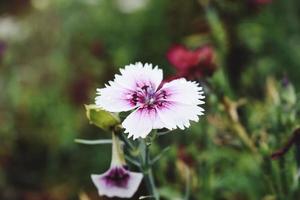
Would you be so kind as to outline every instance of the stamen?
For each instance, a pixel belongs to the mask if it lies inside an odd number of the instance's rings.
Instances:
[[[162,107],[165,102],[165,101],[167,98],[167,93],[165,90],[153,91],[155,90],[151,87],[153,86],[146,85],[142,85],[144,86],[139,86],[136,91],[132,94],[130,100],[132,104],[137,105],[138,103],[144,108],[146,108],[150,110],[155,108],[157,106]]]
[[[150,87],[146,85],[145,85],[140,89],[147,91],[147,89]]]

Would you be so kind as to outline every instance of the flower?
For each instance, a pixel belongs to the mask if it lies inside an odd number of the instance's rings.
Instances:
[[[128,170],[124,158],[124,154],[122,149],[118,138],[113,133],[112,156],[111,167],[107,171],[100,175],[92,174],[91,178],[93,182],[97,188],[100,196],[104,195],[109,197],[131,198],[137,190],[141,182],[143,177],[142,173],[132,172]]]
[[[129,111],[133,110],[122,123],[122,125],[125,129],[125,133],[129,133],[127,137],[140,138],[138,137],[144,138],[150,133],[152,129],[157,129],[166,128],[171,130],[177,128],[183,129],[190,126],[190,121],[199,121],[199,115],[203,115],[204,109],[198,105],[204,104],[204,98],[202,87],[200,87],[198,83],[187,80],[183,78],[178,79],[162,84],[163,74],[162,70],[156,67],[152,69],[152,64],[143,64],[139,62],[139,63],[127,65],[124,69],[120,69],[121,75],[117,74],[115,77],[114,81],[110,81],[106,87],[101,89],[97,89],[96,105],[110,112],[116,112]]]
[[[212,75],[216,68],[216,67],[213,61],[214,59],[214,51],[212,47],[208,45],[206,45],[193,51],[189,50],[185,47],[181,45],[174,45],[168,50],[167,55],[166,54],[168,60],[174,67],[177,71],[178,76],[184,77],[192,79],[200,77],[208,76]]]

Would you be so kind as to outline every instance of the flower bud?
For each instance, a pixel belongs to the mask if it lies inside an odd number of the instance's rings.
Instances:
[[[95,125],[104,130],[107,131],[115,130],[116,127],[120,124],[120,120],[117,114],[113,113],[103,110],[95,105],[85,105],[87,118],[89,119],[90,123]]]

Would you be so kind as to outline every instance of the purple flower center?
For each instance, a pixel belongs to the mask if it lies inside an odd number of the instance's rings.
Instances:
[[[165,104],[167,96],[168,96],[166,91],[164,90],[159,90],[155,91],[153,88],[153,86],[144,84],[145,85],[139,86],[138,86],[136,90],[129,95],[130,96],[129,100],[132,105],[140,105],[141,108],[153,109],[156,107],[164,106],[162,105]]]
[[[127,187],[130,176],[128,171],[123,167],[114,167],[116,168],[112,168],[106,176],[104,177],[103,178],[106,184],[107,185],[109,186],[124,187],[122,188]]]

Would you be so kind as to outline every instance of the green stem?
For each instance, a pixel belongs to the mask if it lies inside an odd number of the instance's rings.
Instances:
[[[156,187],[153,174],[152,168],[150,160],[149,146],[147,145],[144,139],[143,138],[140,142],[139,148],[140,150],[140,158],[142,165],[141,169],[143,172],[148,190],[150,195],[156,200],[158,200],[160,199],[159,194]]]
[[[250,138],[248,133],[246,131],[243,125],[239,122],[233,122],[233,126],[232,124],[233,129],[242,142],[254,153],[258,152],[257,151],[256,147],[253,142],[251,138]]]
[[[156,188],[155,181],[154,183],[154,178],[151,166],[146,172],[144,175],[145,175],[147,182],[147,184],[150,186],[148,186],[151,192],[151,194],[155,200],[159,200],[160,199],[159,194]]]
[[[121,139],[123,140],[121,141],[124,141],[127,146],[132,150],[136,149],[135,148],[134,146],[130,141],[125,135],[126,134],[119,134]]]

